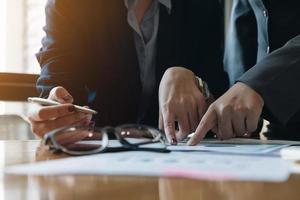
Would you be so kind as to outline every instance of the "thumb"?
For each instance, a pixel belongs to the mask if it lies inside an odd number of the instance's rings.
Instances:
[[[60,103],[73,103],[73,98],[68,91],[64,88],[60,86],[53,88],[50,92],[48,99],[56,101]]]

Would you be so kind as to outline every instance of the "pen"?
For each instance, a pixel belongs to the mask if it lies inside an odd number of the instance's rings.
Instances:
[[[26,100],[28,100],[28,102],[37,103],[41,105],[47,106],[60,105],[62,104],[60,103],[59,102],[47,99],[35,97],[30,97]],[[85,113],[88,114],[97,114],[97,111],[91,109],[76,105],[74,105],[75,109],[79,112]]]

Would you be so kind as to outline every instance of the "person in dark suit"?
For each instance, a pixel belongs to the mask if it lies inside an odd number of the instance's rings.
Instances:
[[[266,119],[270,120],[269,130],[267,136],[278,139],[299,140],[300,120],[300,93],[299,91],[300,79],[300,9],[299,2],[295,0],[288,0],[284,1],[276,0],[234,0],[233,9],[231,19],[231,26],[229,32],[229,38],[226,49],[225,60],[225,66],[230,78],[231,84],[235,84],[226,93],[212,104],[202,119],[193,138],[188,143],[192,145],[198,143],[206,134],[208,130],[214,129],[219,137],[225,139],[237,136],[250,136],[252,131],[256,128],[261,112]]]
[[[96,0],[48,0],[46,8],[46,25],[44,29],[47,35],[43,40],[43,46],[37,56],[39,62],[41,66],[41,73],[37,83],[37,87],[42,97],[52,99],[62,103],[64,105],[44,107],[39,109],[29,117],[33,132],[41,137],[49,131],[62,126],[73,124],[89,124],[91,116],[76,112],[72,103],[88,106],[100,112],[94,119],[97,126],[116,125],[124,123],[143,123],[149,125],[157,125],[158,111],[158,88],[160,80],[166,70],[173,66],[183,66],[200,75],[209,83],[212,91],[216,95],[221,94],[228,86],[226,73],[222,70],[222,58],[223,18],[221,6],[218,0],[209,0],[203,1],[191,0]],[[225,83],[220,85],[214,83],[215,76]],[[195,99],[202,98],[198,95]]]

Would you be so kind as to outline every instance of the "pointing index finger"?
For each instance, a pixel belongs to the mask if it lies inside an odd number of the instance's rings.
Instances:
[[[162,113],[163,117],[163,124],[164,130],[168,139],[171,144],[175,144],[177,143],[175,131],[175,120],[173,114],[172,114],[169,112],[164,113],[164,112]]]
[[[216,126],[217,118],[217,116],[215,111],[211,106],[207,111],[205,115],[204,115],[197,128],[194,135],[193,136],[188,142],[188,145],[195,145],[198,143],[204,138],[208,131],[209,131]]]

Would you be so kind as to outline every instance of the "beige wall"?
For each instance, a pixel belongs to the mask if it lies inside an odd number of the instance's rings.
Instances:
[[[11,71],[17,72],[22,70],[22,67],[24,59],[23,51],[24,43],[24,22],[23,24],[24,16],[23,1],[17,0],[6,0],[6,4],[7,9],[6,16],[6,33],[7,31],[6,40],[6,67],[5,65],[6,70]]]
[[[46,0],[26,0],[25,10],[26,9],[27,10],[26,15],[26,23],[27,25],[25,29],[25,49],[25,61],[24,61],[26,69],[23,69],[27,72],[35,73],[39,73],[40,72],[40,68],[38,63],[35,57],[35,52],[36,54],[41,46],[41,40],[44,35],[44,33],[42,29],[45,24],[45,13],[44,9],[46,2]]]
[[[6,26],[6,1],[2,0],[0,0],[0,70],[2,69],[6,62],[5,50],[6,44],[6,31],[5,33],[4,29]]]
[[[44,11],[44,7],[46,0],[0,0],[0,72],[9,72],[32,73],[39,73],[39,66],[34,55],[39,49],[41,45],[40,42],[43,35],[42,27],[44,26],[45,22]]]

